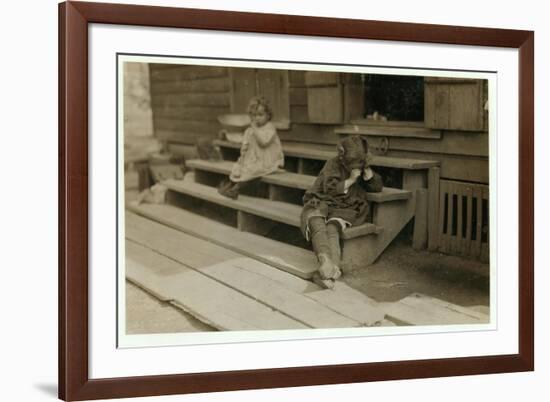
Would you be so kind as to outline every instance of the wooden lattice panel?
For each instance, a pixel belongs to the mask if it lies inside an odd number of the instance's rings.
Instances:
[[[439,235],[439,250],[443,253],[476,257],[483,261],[489,261],[489,189],[487,185],[476,184],[445,180],[440,180]]]

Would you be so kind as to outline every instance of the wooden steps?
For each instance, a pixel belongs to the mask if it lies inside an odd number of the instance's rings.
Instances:
[[[315,176],[294,173],[283,171],[279,171],[261,178],[262,181],[269,184],[284,187],[305,190],[311,188],[315,180]],[[233,162],[227,161],[213,161],[197,159],[186,161],[186,166],[193,169],[204,172],[209,172],[228,176],[231,172]],[[411,191],[385,187],[381,192],[369,193],[367,196],[368,201],[380,203],[385,202],[410,199],[412,195]]]
[[[335,150],[323,149],[316,149],[313,144],[293,143],[286,142],[282,144],[285,156],[304,159],[309,159],[325,161],[334,157],[336,154]],[[422,170],[438,166],[440,162],[431,160],[424,160],[405,158],[399,158],[374,155],[371,164],[375,166],[411,170]],[[215,140],[214,144],[222,148],[237,150],[241,148],[239,143],[222,140]]]
[[[309,279],[318,268],[317,260],[312,252],[304,249],[279,242],[254,234],[240,231],[234,228],[195,214],[186,210],[169,205],[148,204],[134,205],[128,204],[127,210],[183,232],[211,242],[270,265],[305,279]]]
[[[383,322],[384,314],[373,300],[342,283],[338,283],[335,290],[323,290],[313,283],[274,269],[267,265],[222,247],[134,214],[127,211],[126,218],[126,238],[129,245],[130,267],[127,272],[129,278],[148,290],[150,285],[154,293],[162,295],[164,299],[175,300],[191,312],[198,308],[195,300],[207,303],[211,299],[217,299],[221,313],[230,315],[242,324],[239,309],[232,309],[217,292],[210,292],[205,284],[197,285],[196,274],[240,293],[248,298],[309,328],[329,328],[354,327],[368,325],[379,325]],[[136,248],[131,243],[136,243],[150,251],[139,250],[142,257],[131,257]],[[188,277],[193,277],[195,289],[188,289]],[[284,327],[289,324],[277,316],[279,326]],[[213,326],[211,318],[204,318],[205,322]],[[262,324],[248,322],[248,326],[261,326]],[[188,290],[193,296],[185,299]],[[223,327],[218,323],[215,327]],[[191,275],[189,269],[195,274]],[[178,268],[177,262],[182,268]]]
[[[301,207],[293,204],[253,197],[242,195],[236,200],[230,199],[219,194],[216,188],[197,183],[196,184],[194,172],[190,172],[185,175],[184,180],[178,180],[170,179],[162,182],[169,190],[186,195],[212,203],[273,221],[283,223],[295,227],[300,227],[300,219]],[[344,232],[342,237],[345,239],[352,239],[358,236],[381,233],[383,229],[376,225],[370,223],[366,223],[356,227],[350,228]]]

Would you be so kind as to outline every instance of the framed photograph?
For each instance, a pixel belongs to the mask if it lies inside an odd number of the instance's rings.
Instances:
[[[59,5],[59,396],[66,401],[495,373],[534,370],[533,224],[534,33],[525,31],[112,4],[66,2]]]

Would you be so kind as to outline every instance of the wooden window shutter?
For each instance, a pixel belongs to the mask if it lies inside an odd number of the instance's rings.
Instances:
[[[424,80],[424,118],[426,127],[438,129],[469,131],[487,131],[487,111],[485,107],[487,99],[487,81],[478,79],[443,78],[427,77]]]
[[[307,97],[308,115],[310,123],[329,124],[341,124],[344,120],[344,87],[341,81],[340,74],[336,72],[313,72],[309,71],[305,73],[305,81],[307,89]]]

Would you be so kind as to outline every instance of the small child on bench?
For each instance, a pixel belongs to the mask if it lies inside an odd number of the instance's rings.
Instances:
[[[256,179],[274,172],[284,166],[284,158],[281,144],[275,126],[271,122],[272,112],[266,99],[262,97],[253,97],[249,103],[248,108],[248,114],[250,115],[251,125],[245,131],[238,161],[233,166],[229,179],[222,182],[218,188],[218,192],[227,197],[234,199],[238,197],[239,192],[245,185],[250,183]]]
[[[319,270],[315,273],[313,278],[314,282],[325,288],[333,288],[335,280],[341,276],[340,263],[341,257],[340,234],[347,227],[359,225],[366,221],[369,209],[366,196],[367,192],[382,192],[383,184],[381,177],[371,169],[368,163],[368,145],[366,139],[359,136],[351,136],[343,139],[337,147],[338,155],[327,161],[313,185],[305,194],[303,198],[304,206],[301,215],[301,230],[306,239],[311,242],[314,251],[319,261]]]

